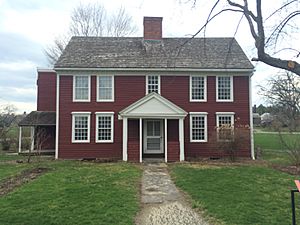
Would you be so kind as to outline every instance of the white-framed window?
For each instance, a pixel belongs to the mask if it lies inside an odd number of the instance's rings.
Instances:
[[[205,102],[207,99],[207,90],[206,92],[207,86],[206,76],[190,76],[190,101],[193,102]]]
[[[219,141],[224,141],[229,140],[233,138],[234,124],[234,112],[217,112],[216,115],[217,133],[218,142]]]
[[[72,112],[72,143],[89,143],[90,141],[90,112]]]
[[[114,112],[96,112],[96,138],[95,138],[97,143],[112,143],[114,139]]]
[[[190,112],[190,142],[207,142],[207,114],[209,113],[203,112]]]
[[[114,76],[110,75],[106,76],[97,76],[97,101],[109,102],[113,102],[114,100]]]
[[[74,76],[73,77],[73,101],[82,102],[89,102],[90,100],[91,80],[90,76],[84,75],[76,75]]]
[[[223,102],[232,102],[233,100],[233,76],[217,76],[216,79],[216,101]]]
[[[160,94],[160,76],[158,75],[147,75],[146,78],[146,94],[153,93],[151,92],[156,92],[156,93]]]

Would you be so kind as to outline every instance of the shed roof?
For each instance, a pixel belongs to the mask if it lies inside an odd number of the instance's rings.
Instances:
[[[55,65],[56,70],[64,68],[132,68],[138,69],[141,68],[160,68],[164,69],[168,68],[197,69],[253,69],[253,66],[237,42],[234,38],[162,38],[162,40],[145,40],[141,37],[72,37],[62,54]]]
[[[32,111],[32,112],[19,122],[19,126],[38,126],[36,125],[43,126],[51,126],[56,125],[56,112],[48,111]]]

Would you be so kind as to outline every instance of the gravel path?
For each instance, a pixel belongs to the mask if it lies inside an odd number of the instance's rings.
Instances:
[[[142,180],[141,200],[143,207],[140,213],[136,218],[136,225],[195,225],[208,225],[208,223],[203,220],[204,219],[190,207],[185,200],[184,197],[178,190],[172,181],[169,174],[167,170],[167,165],[164,163],[148,163],[144,165],[144,170]]]

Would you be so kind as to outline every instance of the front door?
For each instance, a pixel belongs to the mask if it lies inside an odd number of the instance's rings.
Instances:
[[[144,120],[144,153],[147,154],[160,154],[164,152],[163,145],[163,125],[162,120]]]

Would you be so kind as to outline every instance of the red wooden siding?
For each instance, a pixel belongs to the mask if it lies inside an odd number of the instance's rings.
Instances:
[[[72,102],[73,94],[73,76],[60,76],[60,96],[59,109],[60,113],[59,120],[59,157],[64,158],[115,158],[122,159],[122,120],[118,120],[118,112],[139,99],[145,95],[145,77],[127,76],[115,76],[115,102],[96,102],[96,76],[92,76],[91,81],[91,102]],[[100,112],[105,111],[114,112],[114,143],[95,143],[95,112]],[[72,112],[83,112],[81,111],[91,112],[90,143],[71,143],[72,133]]]
[[[56,73],[54,72],[40,72],[39,70],[38,74],[37,87],[37,110],[40,111],[56,111]]]
[[[168,142],[167,147],[167,158],[168,162],[177,161],[181,160],[180,159],[179,156],[180,156],[179,137],[179,120],[175,120],[171,119],[173,120],[168,120],[167,139]]]
[[[128,154],[128,160],[130,161],[139,162],[140,151],[139,146],[139,120],[135,120],[129,119],[128,122],[128,144],[127,148]]]
[[[144,96],[145,96],[145,76],[125,76],[115,76],[115,102],[96,102],[96,76],[92,76],[91,84],[91,102],[72,102],[72,98],[73,76],[60,76],[59,129],[59,157],[64,158],[83,158],[87,157],[98,158],[122,158],[122,120],[118,120],[118,112]],[[234,77],[234,102],[216,102],[216,76],[207,76],[207,102],[189,102],[189,77],[187,73],[187,76],[161,76],[161,95],[182,108],[187,112],[207,112],[208,126],[208,143],[191,143],[189,131],[189,114],[185,119],[184,123],[185,147],[185,157],[197,157],[201,156],[206,157],[223,155],[218,151],[212,149],[212,138],[210,134],[215,130],[216,122],[216,112],[235,112],[235,118],[240,118],[240,123],[245,125],[250,123],[249,118],[249,88],[248,83],[250,79],[246,76],[240,76]],[[91,124],[90,143],[71,143],[71,138],[72,112],[81,112],[83,111],[91,112]],[[102,111],[114,112],[114,143],[95,143],[95,112]],[[172,131],[178,129],[178,120],[169,120],[168,133],[168,151],[169,157],[175,160],[179,160],[179,149],[177,132]],[[129,120],[128,124],[129,126],[128,149],[134,150],[127,156],[135,162],[138,158],[137,149],[139,149],[138,134],[138,120]],[[242,156],[250,156],[250,139],[249,143],[245,143],[245,149],[239,153]],[[132,134],[137,132],[137,135],[135,139]]]

